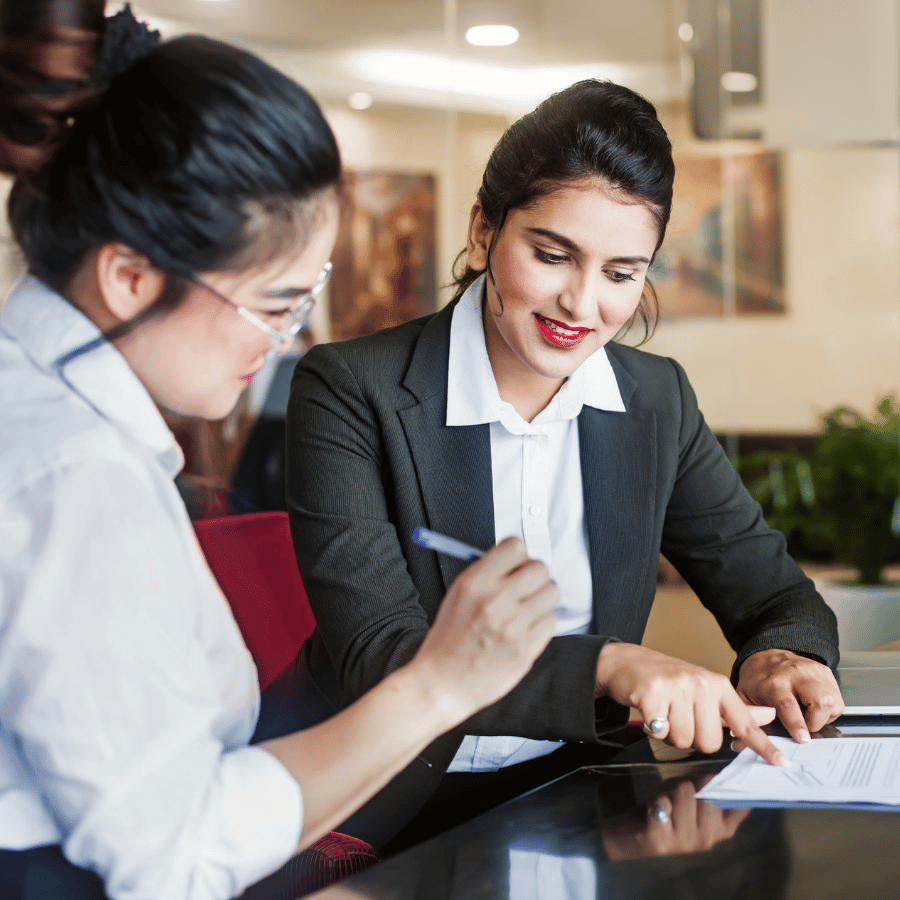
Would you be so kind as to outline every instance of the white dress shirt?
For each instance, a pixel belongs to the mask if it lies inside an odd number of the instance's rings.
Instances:
[[[501,400],[486,349],[481,309],[484,275],[464,293],[453,312],[449,346],[447,425],[456,427],[489,423],[496,541],[515,535],[523,539],[530,556],[545,562],[560,590],[561,600],[556,616],[555,635],[587,633],[592,621],[592,582],[585,520],[577,418],[584,405],[623,413],[625,409],[614,373],[604,348],[594,353],[568,378],[547,407],[529,424],[508,403]],[[465,737],[448,770],[453,773],[492,770],[547,754],[557,748],[558,743],[510,736],[469,736]]]
[[[113,900],[225,900],[285,862],[296,850],[302,824],[302,799],[297,783],[271,754],[249,745],[260,708],[257,674],[226,601],[206,565],[173,480],[184,460],[154,403],[123,357],[107,342],[58,369],[54,362],[99,335],[96,327],[65,300],[31,277],[24,279],[0,312],[0,848],[21,849],[58,842],[69,861],[100,873]]]

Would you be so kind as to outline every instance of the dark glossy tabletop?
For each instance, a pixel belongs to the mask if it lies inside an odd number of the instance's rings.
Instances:
[[[579,770],[337,885],[313,895],[318,900],[445,898],[455,900],[580,900],[597,897],[618,900],[702,898],[887,900],[900,897],[900,811],[866,812],[837,809],[781,809],[723,810],[694,798],[694,792],[734,756],[726,749],[713,758],[678,752],[655,742],[646,741],[627,749],[611,764]]]

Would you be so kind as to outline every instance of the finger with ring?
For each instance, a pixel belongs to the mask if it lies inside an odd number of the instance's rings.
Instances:
[[[644,723],[643,728],[646,733],[650,735],[657,735],[663,731],[667,724],[667,718],[654,718],[648,723]]]

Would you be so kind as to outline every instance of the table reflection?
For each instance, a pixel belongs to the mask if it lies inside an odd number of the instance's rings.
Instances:
[[[592,858],[584,856],[568,856],[531,850],[526,847],[518,848],[514,846],[509,850],[509,897],[524,900],[541,900],[545,898],[558,898],[562,900],[577,900],[598,895],[597,864]]]
[[[695,797],[695,793],[713,777],[713,771],[677,773],[677,766],[643,767],[632,769],[595,769],[558,781],[551,790],[538,792],[517,802],[516,816],[501,827],[498,837],[507,836],[508,870],[506,891],[484,896],[501,896],[516,900],[583,900],[587,898],[667,898],[686,896],[714,896],[718,898],[785,897],[789,859],[780,810],[722,810]]]
[[[896,895],[900,876],[898,813],[821,808],[749,809],[723,810],[694,796],[734,755],[727,741],[713,758],[648,740],[627,748],[610,763],[582,769],[405,852],[315,897],[319,900],[588,900],[677,900],[681,898],[827,900],[883,900]],[[840,722],[830,736],[857,725]]]
[[[604,847],[608,859],[614,861],[708,851],[717,845],[732,838],[750,813],[749,809],[722,809],[696,798],[695,794],[713,778],[713,772],[696,776],[673,779],[663,783],[648,803],[646,816],[626,814],[612,818],[602,825]]]
[[[721,761],[710,764],[645,765],[587,769],[577,772],[396,857],[342,885],[324,892],[321,898],[370,898],[374,900],[421,898],[500,898],[512,900],[639,900],[671,900],[678,897],[755,898],[762,896],[776,900],[786,896],[789,855],[780,810],[721,810],[693,796],[721,765]]]

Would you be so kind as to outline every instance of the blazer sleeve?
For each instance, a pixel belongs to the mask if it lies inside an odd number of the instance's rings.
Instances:
[[[695,395],[681,366],[670,360],[675,369],[681,396],[677,472],[666,509],[661,549],[716,618],[737,655],[731,677],[736,681],[742,662],[753,652],[773,648],[789,649],[835,668],[838,661],[836,619],[813,585],[787,553],[784,535],[766,525],[760,507],[750,496],[698,409]]]
[[[316,621],[316,630],[326,648],[348,701],[354,699],[411,659],[429,629],[429,620],[409,572],[391,516],[382,474],[389,464],[379,424],[354,375],[342,357],[330,346],[316,348],[303,358],[294,375],[286,424],[287,456],[287,504],[297,561]]]
[[[332,345],[317,347],[301,360],[295,373],[287,422],[287,501],[298,564],[317,623],[317,632],[338,677],[345,703],[355,699],[395,669],[409,661],[422,643],[444,593],[440,579],[413,578],[396,526],[404,504],[416,503],[417,486],[397,484],[396,457],[407,451],[391,444],[397,437],[385,418],[391,415],[357,379],[358,373]],[[603,699],[595,704],[593,693],[597,657],[607,639],[586,635],[555,637],[517,688],[461,726],[460,733],[513,735],[539,739],[597,742],[599,733],[620,727],[628,717],[624,709]]]

